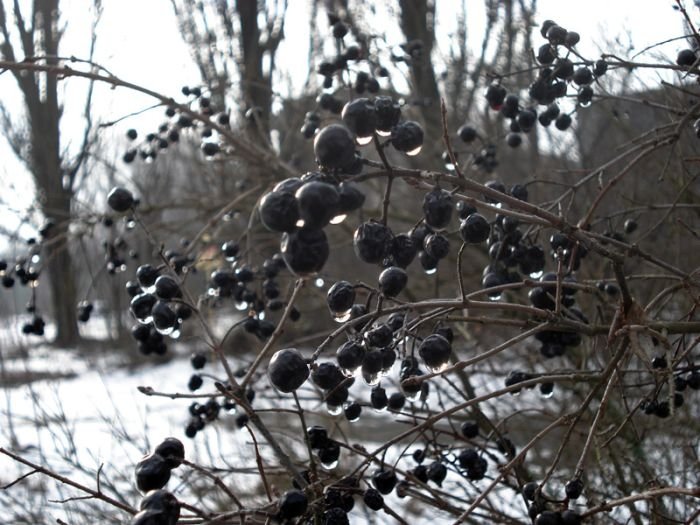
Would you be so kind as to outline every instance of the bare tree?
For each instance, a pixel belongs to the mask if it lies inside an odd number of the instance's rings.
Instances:
[[[74,345],[79,339],[76,311],[77,298],[74,261],[67,243],[72,214],[72,202],[81,180],[81,169],[86,161],[89,148],[94,139],[89,111],[93,86],[88,88],[85,113],[86,121],[82,143],[75,157],[70,157],[63,149],[60,136],[63,107],[59,99],[57,76],[37,72],[25,73],[12,71],[23,99],[27,126],[12,123],[6,106],[1,107],[4,122],[3,131],[16,156],[27,165],[35,184],[39,208],[51,226],[45,231],[45,244],[48,252],[44,254],[51,290],[53,314],[57,329],[55,343],[64,346]],[[59,24],[59,0],[36,0],[24,13],[19,2],[0,2],[0,29],[3,39],[0,50],[4,59],[10,61],[31,61],[51,66],[58,63],[59,46],[63,32]],[[18,42],[12,39],[13,30],[19,37]],[[100,12],[100,1],[96,0],[95,5]],[[92,51],[95,42],[93,30]]]
[[[223,108],[232,95],[240,98],[244,103],[239,107],[243,111],[250,110],[248,121],[267,142],[269,136],[273,94],[272,82],[275,69],[275,57],[277,49],[284,36],[284,19],[287,8],[287,0],[270,1],[268,7],[263,3],[246,0],[238,0],[234,3],[228,0],[195,1],[191,0],[171,0],[183,36],[190,45],[192,54],[206,86],[210,88],[212,100],[218,107]]]

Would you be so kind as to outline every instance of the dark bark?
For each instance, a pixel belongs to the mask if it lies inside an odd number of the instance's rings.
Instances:
[[[256,112],[256,120],[249,120],[249,126],[258,126],[260,131],[265,137],[269,137],[272,92],[271,83],[271,75],[266,75],[263,70],[263,57],[266,50],[260,41],[261,33],[258,23],[258,9],[257,2],[246,0],[237,0],[236,7],[241,25],[240,42],[242,53],[242,62],[240,70],[241,78],[241,88],[244,100],[248,108],[253,108]]]
[[[275,67],[275,55],[280,42],[284,36],[284,18],[287,6],[286,0],[267,4],[251,0],[210,0],[206,2],[191,0],[171,0],[183,37],[189,45],[194,59],[201,73],[203,82],[210,88],[213,102],[222,108],[226,100],[235,99],[241,110],[254,109],[254,117],[247,121],[247,128],[265,142],[269,143],[270,123],[272,108],[272,78]],[[211,48],[216,48],[218,54],[212,53]]]
[[[400,0],[400,26],[405,38],[408,42],[417,41],[422,42],[422,50],[419,56],[413,58],[410,68],[412,91],[419,108],[424,127],[425,135],[424,153],[421,157],[428,162],[432,162],[435,156],[439,156],[442,150],[442,123],[440,107],[440,93],[431,57],[435,41],[434,25],[435,21],[435,7],[434,2],[427,0]]]

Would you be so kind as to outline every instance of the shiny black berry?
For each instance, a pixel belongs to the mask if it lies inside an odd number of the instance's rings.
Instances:
[[[290,348],[277,351],[273,356],[268,366],[268,376],[272,385],[278,390],[283,393],[290,393],[295,391],[306,381],[309,376],[309,369],[304,359],[298,350]]]
[[[386,135],[390,134],[393,127],[397,125],[401,114],[400,106],[389,97],[376,97],[374,104],[376,116],[376,129],[379,134]]]
[[[378,511],[383,508],[384,502],[383,498],[380,492],[373,488],[368,488],[363,495],[363,500],[366,506],[372,510]]]
[[[393,470],[383,470],[383,469],[375,472],[372,476],[371,480],[373,485],[380,493],[385,495],[391,493],[398,481],[396,474]]]
[[[314,151],[317,162],[320,166],[329,169],[345,169],[354,163],[355,159],[355,142],[351,133],[345,126],[338,124],[332,124],[322,129],[316,136],[314,140]]]
[[[395,266],[391,266],[382,271],[378,279],[380,291],[387,297],[395,297],[405,288],[408,278],[406,271],[399,267]]]
[[[461,426],[461,431],[463,436],[468,439],[472,439],[477,437],[479,433],[479,429],[478,425],[475,421],[469,420],[464,422]]]
[[[485,241],[488,239],[490,232],[490,226],[487,220],[481,215],[477,213],[473,213],[461,222],[460,227],[460,234],[464,242],[471,244],[477,244]]]
[[[356,255],[363,261],[372,264],[380,263],[389,253],[393,245],[393,235],[391,231],[387,226],[377,222],[370,221],[361,224],[354,233],[353,243]]]
[[[344,414],[347,420],[351,422],[357,421],[360,416],[362,411],[362,407],[359,403],[355,402],[351,402],[344,407]]]
[[[173,494],[165,490],[150,490],[141,501],[139,505],[139,510],[157,514],[161,522],[154,521],[153,524],[161,523],[164,525],[176,525],[180,515],[180,504]]]
[[[419,348],[419,354],[428,367],[432,369],[438,369],[445,365],[449,360],[452,350],[449,341],[444,337],[438,334],[431,334],[423,340]]]
[[[691,49],[682,49],[678,54],[676,60],[676,64],[680,66],[688,67],[693,65],[697,59],[695,52]]]
[[[176,280],[169,276],[163,275],[157,278],[155,282],[155,293],[161,300],[170,300],[180,295],[180,287]]]
[[[336,186],[326,183],[318,181],[310,181],[301,186],[295,194],[298,204],[300,217],[303,221],[304,227],[315,229],[320,229],[327,225],[333,217],[339,214],[340,196]]]
[[[338,207],[338,211],[341,213],[348,213],[361,208],[365,200],[365,195],[360,191],[356,185],[350,182],[341,182],[338,187],[339,200]]]
[[[121,213],[128,211],[134,206],[135,202],[133,195],[130,191],[122,187],[115,187],[109,192],[107,199],[107,203],[110,208],[116,212]]]
[[[328,290],[326,299],[330,311],[334,314],[340,314],[349,311],[353,305],[355,300],[355,289],[353,285],[346,281],[338,281]]]
[[[170,436],[160,443],[154,450],[155,454],[158,454],[163,457],[166,461],[168,468],[173,469],[179,467],[185,456],[184,446],[182,442],[176,438]]]
[[[290,233],[283,234],[280,249],[285,262],[290,270],[294,273],[300,275],[306,275],[315,273],[321,270],[327,261],[330,251],[327,238],[323,230],[317,230],[304,227]]]
[[[317,425],[307,428],[307,434],[309,441],[309,445],[312,450],[316,450],[325,447],[328,441],[328,436],[327,432],[325,428]]]
[[[393,238],[393,241],[390,254],[395,265],[404,268],[411,264],[418,252],[418,246],[414,240],[410,235],[404,233],[400,233]]]
[[[317,365],[311,374],[312,381],[319,387],[324,390],[332,390],[342,383],[345,377],[339,367],[334,364],[329,362],[325,362]]]
[[[417,122],[411,121],[405,121],[395,126],[391,132],[391,142],[395,149],[410,155],[417,155],[420,151],[423,144],[424,134],[422,127]]]
[[[567,498],[572,499],[576,499],[581,496],[583,491],[584,485],[583,481],[579,478],[575,478],[566,483],[565,490]]]
[[[155,453],[146,456],[137,463],[135,470],[136,481],[138,489],[144,492],[163,488],[167,483],[170,478],[171,470],[169,466],[169,462],[160,455]]]
[[[372,137],[376,127],[377,122],[377,118],[374,106],[370,100],[366,98],[357,98],[345,104],[341,114],[341,118],[350,131],[354,133],[359,140]]]
[[[436,461],[427,466],[427,476],[429,480],[435,483],[440,487],[447,475],[447,468],[442,462]]]
[[[458,130],[458,135],[461,140],[466,143],[471,143],[476,139],[478,134],[476,130],[473,126],[467,124],[463,124]]]
[[[283,494],[283,495],[280,499],[278,517],[281,519],[289,519],[301,516],[305,513],[308,507],[308,498],[301,490],[290,490]]]
[[[277,232],[292,232],[296,229],[300,216],[299,206],[296,198],[293,193],[286,191],[273,191],[264,195],[260,202],[259,208],[260,218],[262,223],[267,229]]]
[[[445,228],[449,225],[454,207],[452,196],[447,192],[438,188],[436,188],[425,195],[423,202],[423,208],[425,223],[434,230],[441,230]]]
[[[362,366],[366,351],[363,346],[354,341],[347,341],[337,350],[337,354],[336,356],[339,367],[344,370],[353,371]]]

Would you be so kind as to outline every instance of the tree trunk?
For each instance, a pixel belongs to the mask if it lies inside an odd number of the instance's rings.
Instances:
[[[435,41],[434,23],[435,15],[435,4],[428,0],[400,0],[400,26],[405,38],[409,42],[420,41],[422,45],[422,51],[412,59],[410,69],[413,92],[417,97],[425,131],[424,154],[420,156],[427,162],[432,162],[439,157],[443,149],[442,138],[442,122],[440,104],[440,94],[431,57]]]
[[[47,269],[48,273],[54,322],[56,326],[56,335],[54,341],[55,345],[69,348],[75,346],[80,340],[80,335],[78,330],[76,306],[77,302],[75,281],[73,273],[73,261],[67,243],[61,241],[52,247],[52,251],[47,255],[48,259]],[[64,232],[57,230],[56,234],[64,236]]]
[[[50,252],[45,254],[52,300],[53,316],[56,327],[55,344],[69,347],[78,343],[80,338],[77,326],[77,302],[73,261],[68,248],[68,232],[71,216],[71,205],[73,194],[69,181],[64,179],[65,174],[62,163],[60,144],[60,126],[61,110],[58,100],[58,80],[55,75],[44,75],[45,88],[42,93],[36,76],[33,90],[25,91],[25,98],[30,119],[32,146],[31,153],[32,169],[44,216],[55,223],[46,240]],[[37,17],[40,22],[39,29],[49,65],[56,65],[60,35],[58,28],[58,0],[40,0],[35,3]]]
[[[72,191],[63,188],[59,138],[59,113],[57,104],[55,113],[45,111],[40,113],[29,107],[32,126],[32,157],[33,171],[44,216],[55,223],[44,242],[47,247],[44,257],[51,295],[52,313],[56,328],[55,345],[70,347],[76,345],[80,339],[77,322],[77,299],[73,260],[69,249],[68,235],[71,213]],[[49,104],[42,104],[44,108],[51,105],[51,97],[47,97]]]
[[[239,15],[241,30],[240,36],[242,53],[241,82],[241,89],[245,103],[257,112],[257,121],[251,120],[248,126],[258,126],[258,131],[266,141],[269,137],[271,105],[272,105],[271,74],[266,75],[263,70],[263,56],[266,50],[260,43],[260,28],[258,24],[258,7],[257,2],[245,0],[238,0],[235,5]]]

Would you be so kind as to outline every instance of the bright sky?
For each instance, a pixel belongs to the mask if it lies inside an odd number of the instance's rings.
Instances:
[[[136,82],[167,95],[178,96],[181,85],[198,83],[198,72],[191,62],[188,49],[180,37],[170,0],[103,0],[104,13],[98,29],[98,41],[96,61],[123,79]],[[583,54],[594,58],[615,39],[626,45],[632,35],[636,51],[682,32],[681,15],[673,8],[674,0],[539,0],[537,22],[550,18],[569,29],[578,31],[583,38],[579,47]],[[294,79],[303,82],[308,69],[305,64],[299,68],[300,57],[306,57],[308,0],[290,0],[286,28],[287,45],[281,44],[277,63],[286,66]],[[90,31],[90,0],[62,0],[67,29],[61,54],[86,57]],[[26,208],[31,202],[31,184],[28,174],[3,142],[0,146],[0,155],[4,160],[0,170],[0,177],[7,192],[16,196],[11,199],[13,211]],[[104,120],[111,120],[154,103],[146,97],[122,90],[113,91],[103,86],[97,92],[93,115]],[[67,131],[80,130],[82,103],[86,83],[81,80],[72,80],[65,86],[71,95],[66,101],[64,124]],[[108,143],[123,145],[123,132],[128,127],[138,127],[147,121],[144,128],[155,127],[163,116],[159,108],[147,116],[131,120],[106,133],[105,138]],[[469,36],[475,48],[480,44],[484,4],[479,0],[466,0],[469,11]],[[438,20],[442,27],[439,34],[446,35],[455,29],[455,0],[438,0]],[[11,108],[18,101],[13,79],[7,74],[0,76],[0,86],[4,103]],[[4,228],[14,229],[18,222],[0,210]],[[673,55],[685,44],[681,41],[666,46],[665,50]],[[540,44],[539,34],[535,32],[535,46]],[[687,2],[694,16],[699,13]]]

